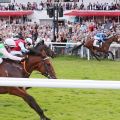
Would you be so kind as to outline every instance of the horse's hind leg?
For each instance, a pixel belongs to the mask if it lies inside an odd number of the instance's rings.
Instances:
[[[99,61],[100,61],[99,56],[93,52],[91,50],[91,54]]]
[[[37,112],[41,119],[42,120],[51,120],[45,116],[42,109],[41,109],[33,97],[28,94],[27,94],[25,90],[21,88],[10,88],[8,93],[12,95],[15,95],[20,97],[23,98],[26,103],[33,109]]]
[[[72,55],[74,55],[74,52],[76,56],[78,54],[78,50],[82,48],[80,47],[84,44],[80,44],[80,45],[73,47],[73,49],[71,51]]]

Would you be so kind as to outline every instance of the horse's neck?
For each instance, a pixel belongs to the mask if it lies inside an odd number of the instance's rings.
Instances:
[[[34,56],[30,55],[28,59],[28,62],[26,62],[26,67],[27,71],[31,74],[34,70],[37,70],[35,69],[37,64],[40,60],[39,61],[37,56]],[[37,63],[37,61],[38,61],[38,62]]]
[[[113,41],[113,37],[115,36],[113,36],[109,38],[108,39],[106,42],[106,43],[111,44]]]

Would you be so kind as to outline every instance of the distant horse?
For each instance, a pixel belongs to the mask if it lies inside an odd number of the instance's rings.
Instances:
[[[112,52],[108,50],[110,49],[109,48],[112,42],[120,42],[119,36],[116,34],[114,34],[106,40],[105,43],[102,43],[102,46],[98,47],[93,46],[94,38],[88,37],[86,41],[84,41],[79,45],[78,46],[73,48],[72,50],[72,54],[75,50],[76,51],[82,47],[80,46],[83,46],[89,49],[93,56],[98,60],[101,60],[99,58],[100,56],[96,53],[100,52],[98,53],[104,53],[107,57],[110,53],[112,57],[113,60],[114,58],[114,56]]]
[[[49,78],[54,78],[55,80],[56,76],[56,75],[54,71],[54,68],[53,68],[51,63],[48,57],[42,58],[41,56],[37,55],[31,54],[31,52],[30,52],[27,58],[28,60],[23,63],[22,65],[12,61],[6,61],[6,60],[1,64],[0,65],[0,77],[13,77],[20,78],[24,77],[28,78],[32,72],[32,71],[36,70],[40,72],[45,76],[47,76]],[[47,117],[46,117],[43,111],[37,103],[34,98],[27,93],[26,89],[25,89],[21,87],[0,87],[0,94],[6,94],[6,93],[17,96],[23,98],[24,101],[33,109],[37,112],[40,117],[41,120],[51,120]]]

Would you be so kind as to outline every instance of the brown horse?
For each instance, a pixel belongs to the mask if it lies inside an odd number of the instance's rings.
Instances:
[[[108,50],[110,49],[109,48],[112,42],[120,42],[119,40],[120,40],[118,35],[117,34],[113,34],[112,36],[107,39],[105,43],[102,43],[102,46],[98,47],[93,46],[94,39],[90,37],[88,37],[86,41],[84,41],[79,45],[78,46],[73,48],[72,50],[72,54],[75,50],[76,51],[82,47],[80,46],[83,46],[89,49],[94,57],[98,60],[101,60],[99,58],[100,56],[96,53],[100,52],[98,53],[103,53],[107,56],[106,57],[110,54],[111,54],[113,59],[114,59],[114,56],[112,52]]]
[[[0,77],[14,77],[18,78],[25,77],[29,77],[32,72],[32,71],[36,70],[40,72],[44,75],[48,77],[49,78],[54,78],[55,80],[56,76],[54,70],[54,68],[53,68],[48,56],[44,58],[37,55],[32,55],[30,52],[27,59],[29,59],[21,65],[21,64],[16,63],[12,61],[6,61],[6,60],[1,64],[0,65]],[[23,99],[31,108],[37,112],[40,117],[41,120],[50,120],[50,119],[46,117],[43,111],[37,103],[34,98],[27,93],[26,89],[17,87],[0,87],[0,94],[8,94],[6,93],[13,95],[23,98]]]

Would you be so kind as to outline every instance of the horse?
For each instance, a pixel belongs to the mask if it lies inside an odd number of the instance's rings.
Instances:
[[[102,44],[100,47],[97,47],[93,46],[94,38],[89,37],[85,40],[87,41],[84,41],[79,45],[78,46],[73,48],[72,50],[72,54],[75,50],[76,51],[82,47],[80,46],[83,46],[89,49],[92,55],[98,60],[101,60],[99,59],[100,55],[96,54],[99,52],[100,53],[104,53],[106,58],[110,53],[111,55],[113,60],[114,60],[114,56],[112,52],[108,50],[110,49],[109,48],[112,42],[116,42],[119,43],[120,41],[119,36],[116,34],[114,34],[111,36],[103,43]]]
[[[5,61],[1,64],[0,65],[0,77],[12,77],[21,78],[26,77],[24,78],[29,78],[30,74],[31,76],[32,71],[36,70],[40,72],[41,72],[41,74],[48,77],[48,78],[52,78],[56,79],[56,75],[54,71],[54,68],[53,68],[48,56],[44,58],[37,54],[36,55],[31,52],[27,55],[27,60],[25,61],[21,64],[8,60],[3,60]],[[41,120],[49,120],[51,119],[46,116],[41,108],[32,96],[27,93],[27,89],[26,89],[22,87],[0,87],[0,94],[9,94],[17,96],[22,98],[31,108],[37,112],[40,117]]]

